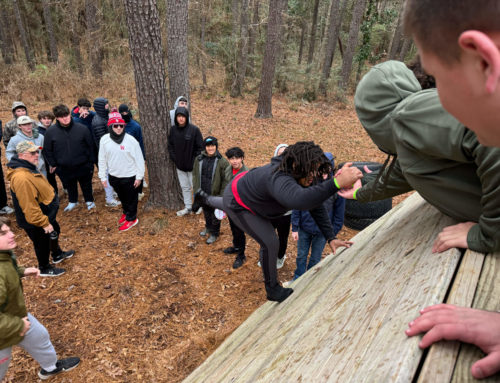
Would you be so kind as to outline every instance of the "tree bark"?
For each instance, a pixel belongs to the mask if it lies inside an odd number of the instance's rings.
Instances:
[[[286,0],[270,0],[269,5],[269,15],[267,29],[267,35],[266,46],[262,66],[262,73],[257,110],[255,114],[255,118],[272,118],[272,91],[276,65],[281,43],[279,33],[281,29],[282,16],[282,12],[287,2]]]
[[[181,204],[179,183],[176,178],[175,167],[172,161],[168,158],[167,145],[167,138],[170,131],[168,99],[165,80],[165,74],[159,15],[155,0],[143,0],[139,2],[134,0],[124,0],[125,11],[129,36],[129,44],[131,57],[133,65],[139,111],[144,132],[144,142],[147,155],[147,164],[149,176],[150,196],[147,207],[165,207],[171,209],[179,208]]]
[[[85,0],[85,16],[87,27],[87,35],[89,47],[89,54],[91,71],[94,76],[98,77],[102,77],[102,64],[104,56],[102,45],[101,32],[100,23],[101,25],[101,19],[98,10],[97,0]]]
[[[247,68],[248,48],[248,38],[249,40],[248,31],[248,9],[249,7],[248,0],[242,0],[241,9],[241,35],[240,39],[238,59],[238,63],[233,80],[230,93],[231,97],[240,97],[242,94],[242,90],[244,83],[245,76]]]
[[[239,4],[240,0],[232,0],[231,8],[232,14],[232,36],[234,41],[236,41],[238,35],[238,31],[239,23],[238,25],[239,15]]]
[[[66,3],[65,11],[68,16],[69,25],[70,29],[70,39],[71,49],[73,53],[75,64],[79,74],[83,74],[83,66],[80,43],[81,42],[80,33],[78,28],[77,15],[77,10],[75,9],[71,0]]]
[[[248,63],[247,68],[252,74],[255,72],[254,65],[255,45],[256,43],[257,33],[259,29],[258,27],[260,22],[259,15],[259,10],[260,0],[253,0],[253,17],[251,26],[249,29],[249,38],[248,59]]]
[[[301,31],[298,56],[298,60],[297,62],[299,66],[302,62],[303,54],[305,39],[305,35],[307,24],[307,23],[304,17],[302,20],[301,27]]]
[[[311,71],[310,70],[310,66],[312,63],[314,52],[316,40],[317,20],[318,16],[319,4],[319,0],[315,0],[313,11],[313,15],[311,27],[310,39],[308,55],[307,63],[308,65],[307,72]]]
[[[180,96],[184,96],[188,99],[191,112],[191,108],[189,82],[187,33],[188,23],[188,0],[167,0],[167,61],[169,84],[169,92],[171,104],[168,108],[172,109],[174,101]]]
[[[22,44],[24,49],[27,62],[28,66],[32,72],[35,70],[35,62],[31,48],[28,42],[25,28],[22,20],[18,2],[17,0],[13,0],[13,4],[14,12]]]
[[[336,47],[341,25],[343,15],[347,4],[347,0],[343,0],[341,8],[340,4],[341,0],[332,0],[330,11],[329,23],[327,40],[325,48],[325,54],[322,71],[322,74],[319,85],[319,92],[324,96],[326,96],[327,90],[327,83],[330,76],[332,66]]]
[[[10,65],[13,63],[13,42],[10,33],[10,25],[7,13],[4,6],[3,2],[0,2],[0,48],[3,59],[5,64]]]
[[[43,12],[45,23],[49,41],[49,47],[50,55],[49,57],[51,62],[56,63],[58,62],[58,51],[57,44],[52,21],[51,11],[50,4],[48,0],[42,0]]]
[[[207,87],[206,64],[207,58],[205,46],[206,21],[207,17],[207,11],[205,2],[208,0],[200,0],[201,6],[200,38],[201,54],[201,66],[202,78],[203,88]]]
[[[353,11],[350,27],[348,40],[348,44],[344,53],[341,77],[339,81],[339,87],[342,91],[346,91],[348,86],[352,68],[352,64],[354,55],[358,44],[358,36],[361,24],[362,18],[364,14],[367,0],[356,0]]]
[[[405,5],[405,1],[403,1],[402,4],[397,23],[396,29],[395,29],[389,52],[389,59],[393,60],[397,58],[400,51],[401,45],[401,41],[403,37],[403,17]]]

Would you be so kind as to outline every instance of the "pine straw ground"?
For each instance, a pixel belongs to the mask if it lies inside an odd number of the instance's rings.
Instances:
[[[48,329],[59,356],[80,356],[83,363],[76,369],[53,380],[59,382],[179,382],[197,366],[236,328],[257,308],[266,301],[262,274],[257,265],[258,249],[254,241],[250,239],[246,253],[249,261],[239,270],[231,270],[233,256],[224,255],[221,250],[232,243],[228,220],[223,220],[221,237],[214,245],[206,245],[198,234],[204,225],[202,214],[179,218],[173,211],[142,212],[147,196],[139,205],[140,224],[125,234],[118,232],[117,221],[121,213],[119,209],[105,208],[102,188],[95,176],[94,186],[97,209],[88,213],[81,205],[71,213],[59,211],[58,218],[62,228],[62,249],[76,249],[76,255],[59,266],[66,267],[66,275],[56,278],[25,279],[24,290],[28,308]],[[219,138],[221,152],[234,145],[240,145],[247,153],[246,164],[251,167],[266,163],[278,143],[292,143],[299,140],[315,140],[326,150],[333,152],[338,162],[349,160],[381,161],[384,157],[371,142],[356,119],[351,100],[347,106],[320,103],[308,105],[276,98],[273,102],[274,119],[258,120],[252,118],[256,108],[255,99],[235,100],[219,96],[208,98],[197,93],[193,97],[193,119],[204,135],[210,134]],[[16,346],[6,382],[36,382],[37,363]],[[36,262],[31,243],[24,232],[13,225],[17,234],[18,247],[17,253],[20,264],[35,266]],[[285,266],[278,272],[281,281],[291,280],[295,265],[296,245],[290,237]],[[33,102],[29,108],[31,116],[53,104]],[[5,123],[10,119],[10,112],[5,107],[0,116]],[[344,229],[340,236],[345,239],[351,238],[355,231]],[[64,196],[60,204],[63,208],[68,201]],[[75,100],[65,100],[70,106]],[[110,100],[116,105],[120,100]]]

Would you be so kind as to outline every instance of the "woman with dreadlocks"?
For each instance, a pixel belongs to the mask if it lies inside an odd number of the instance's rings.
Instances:
[[[332,171],[332,166],[320,147],[312,142],[298,142],[287,148],[281,156],[273,157],[269,164],[237,175],[225,189],[223,197],[208,197],[201,191],[195,192],[195,203],[203,201],[213,206],[224,210],[231,219],[243,230],[257,241],[261,248],[260,252],[267,296],[268,300],[282,302],[294,291],[290,288],[284,288],[278,283],[276,266],[279,243],[277,235],[271,223],[272,219],[281,216],[291,209],[308,210],[322,232],[333,251],[340,246],[350,247],[351,242],[336,240],[328,215],[321,203],[341,189],[350,187],[363,175],[358,169],[346,164],[335,176],[324,182],[313,185],[314,180]]]

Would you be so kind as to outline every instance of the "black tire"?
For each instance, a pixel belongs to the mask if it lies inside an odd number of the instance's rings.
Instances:
[[[392,198],[370,202],[362,203],[355,200],[346,200],[344,225],[355,230],[362,230],[368,226],[386,213],[392,208]],[[363,162],[359,161],[357,162],[353,162],[353,166],[355,166],[365,174],[364,168],[365,164],[370,170],[374,171],[379,170],[382,166],[382,164],[374,162]],[[338,166],[342,167],[343,163]]]

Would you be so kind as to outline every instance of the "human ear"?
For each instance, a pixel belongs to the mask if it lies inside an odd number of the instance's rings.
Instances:
[[[482,70],[486,79],[485,86],[487,93],[492,94],[500,87],[500,49],[493,37],[480,31],[472,30],[464,31],[459,37],[458,42],[462,50],[469,53],[477,55],[482,62]]]

